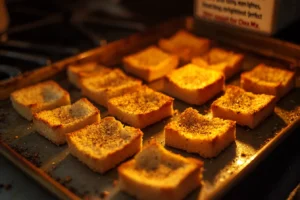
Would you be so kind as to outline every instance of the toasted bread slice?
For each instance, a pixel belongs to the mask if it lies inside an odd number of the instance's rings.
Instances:
[[[123,164],[118,167],[119,181],[120,189],[137,198],[137,199],[150,200],[156,199],[163,200],[180,200],[187,196],[192,191],[200,186],[202,178],[202,171],[203,163],[199,160],[191,158],[185,158],[179,155],[169,152],[160,145],[156,143],[152,143],[143,148],[143,150],[136,155],[135,158]]]
[[[192,59],[192,63],[201,67],[214,70],[219,71],[224,73],[226,79],[228,79],[240,71],[243,63],[244,57],[242,54],[235,53],[231,51],[227,51],[223,49],[219,48],[212,48],[209,52],[202,56],[197,56]]]
[[[169,54],[164,52],[155,46],[151,46],[137,53],[127,56],[123,58],[124,67],[127,72],[131,73],[148,82],[158,79],[164,76],[171,71],[171,70],[176,68],[179,60],[177,56],[173,55],[169,55]]]
[[[45,81],[13,92],[10,96],[11,101],[14,108],[20,115],[28,120],[32,120],[32,117],[34,113],[44,110],[48,110],[56,108],[65,105],[70,104],[70,94],[66,91],[55,82],[53,81]]]
[[[42,111],[34,114],[33,121],[36,131],[54,143],[58,145],[66,143],[66,134],[80,129],[90,124],[100,121],[100,114],[99,110],[95,107],[87,99],[83,98],[73,104],[60,107],[53,110]]]
[[[295,73],[291,71],[271,67],[264,64],[260,64],[250,71],[241,74],[241,87],[248,91],[258,94],[267,94],[276,96],[278,100],[279,99],[288,93],[295,85]]]
[[[83,78],[88,78],[94,76],[99,76],[104,75],[110,72],[112,70],[95,62],[89,62],[87,63],[81,64],[71,65],[67,68],[67,72],[68,80],[74,85],[78,88],[81,88],[81,82]]]
[[[224,86],[224,75],[220,72],[212,70],[206,69],[201,68],[193,64],[189,64],[173,71],[168,75],[166,77],[164,83],[164,91],[168,94],[177,98],[190,104],[200,105],[205,103],[223,90]]]
[[[82,80],[82,94],[86,96],[90,99],[103,106],[107,107],[107,103],[110,98],[120,96],[126,93],[134,91],[141,86],[142,82],[132,77],[128,76],[119,69],[115,69],[106,75],[101,77],[97,76],[89,77],[91,78],[86,78]]]
[[[182,30],[181,30],[171,37],[171,38],[167,39],[163,39],[159,40],[159,47],[164,50],[171,53],[178,55],[184,62],[188,62],[194,57],[199,56],[205,53],[209,50],[211,43],[210,39],[198,37],[186,31]]]
[[[143,86],[138,90],[132,93],[128,93],[122,96],[110,99],[108,103],[108,111],[111,115],[115,116],[123,122],[137,128],[143,128],[159,121],[162,119],[172,115],[173,113],[173,101],[174,99],[170,97],[159,92],[157,92],[145,86]]]
[[[208,158],[216,157],[219,153],[233,142],[235,141],[236,126],[236,122],[229,120],[225,120],[218,118],[213,118],[211,119],[198,113],[198,111],[192,108],[187,108],[184,112],[180,114],[178,118],[165,126],[165,141],[166,145],[184,150],[191,153],[197,153],[203,157]]]
[[[107,117],[102,119],[99,123],[95,123],[77,131],[66,135],[67,140],[71,154],[75,156],[93,170],[100,173],[104,173],[109,170],[113,168],[121,162],[130,157],[134,155],[140,151],[142,147],[142,137],[143,135],[142,130],[127,126],[124,127],[121,122],[117,121],[112,117]]]
[[[274,111],[275,103],[276,103],[275,96],[262,94],[254,94],[250,92],[246,92],[246,91],[236,86],[228,85],[225,94],[211,104],[211,109],[214,117],[220,117],[218,118],[228,119],[236,121],[239,125],[245,125],[253,129],[257,126]]]

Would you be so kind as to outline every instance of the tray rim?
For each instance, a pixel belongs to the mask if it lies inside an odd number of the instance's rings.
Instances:
[[[173,32],[174,26],[177,30],[181,28],[191,29],[194,22],[192,17],[184,17],[169,20],[147,30],[143,33],[137,33],[132,35],[127,38],[118,40],[105,46],[99,47],[62,60],[52,64],[52,65],[43,67],[28,73],[19,76],[9,80],[0,82],[0,101],[8,98],[11,92],[19,88],[45,80],[64,70],[66,66],[76,62],[85,62],[102,54],[107,51],[131,42],[134,42],[132,49],[126,49],[125,55],[129,52],[153,42],[159,38],[154,37],[150,37],[153,32],[169,27],[173,28],[160,35],[169,36]],[[0,139],[0,153],[30,177],[39,183],[43,187],[56,196],[61,199],[80,199],[79,197],[54,179],[41,169],[34,165],[20,154],[15,151],[7,144]],[[208,198],[220,199],[224,194],[238,183],[248,174],[255,169],[258,164],[277,146],[287,137],[292,133],[295,128],[299,127],[300,123],[300,117],[284,128],[267,143],[254,154],[252,160],[239,170],[232,176],[222,183]],[[300,55],[300,46],[286,42],[283,43],[279,40],[272,38],[266,38],[277,44],[286,45],[293,49],[295,46]],[[118,52],[114,52],[111,56],[100,58],[101,62],[110,65],[116,63],[111,63],[110,60]],[[261,40],[264,36],[256,36]],[[294,57],[286,61],[291,61],[295,59]],[[146,33],[149,38],[144,39]],[[269,57],[275,57],[272,53]],[[262,52],[256,51],[259,55]],[[125,53],[121,50],[120,54]],[[251,49],[255,51],[260,49]],[[297,62],[300,62],[300,56]]]

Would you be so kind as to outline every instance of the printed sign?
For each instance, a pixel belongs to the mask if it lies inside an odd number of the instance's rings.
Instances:
[[[196,16],[203,19],[215,21],[221,23],[225,23],[237,26],[244,28],[270,33],[272,30],[272,23],[274,11],[274,0],[196,0],[195,5],[195,12]]]

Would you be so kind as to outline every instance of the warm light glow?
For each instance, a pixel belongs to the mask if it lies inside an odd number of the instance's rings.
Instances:
[[[236,163],[238,164],[236,165],[240,165],[244,164],[244,160],[240,158],[239,158]]]

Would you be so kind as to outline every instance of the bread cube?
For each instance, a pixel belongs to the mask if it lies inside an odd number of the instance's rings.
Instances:
[[[262,94],[254,94],[250,92],[246,92],[246,91],[236,86],[228,85],[225,94],[211,104],[211,109],[214,117],[217,117],[236,121],[240,125],[248,126],[253,129],[261,123],[265,119],[270,115],[271,115],[274,110],[275,104],[276,103],[275,96]]]
[[[128,76],[119,69],[116,69],[104,76],[95,76],[88,78],[83,79],[82,84],[82,94],[97,103],[103,106],[107,107],[107,103],[109,99],[115,97],[123,95],[126,93],[134,91],[141,86],[142,82],[139,80],[132,77]]]
[[[33,121],[35,128],[37,132],[51,141],[57,145],[65,144],[66,140],[66,134],[72,132],[73,132],[93,123],[100,121],[100,113],[98,109],[84,97],[73,104],[60,107],[53,110],[42,111],[34,114]]]
[[[164,92],[172,96],[177,98],[190,104],[200,105],[205,103],[223,90],[224,86],[224,75],[220,72],[212,70],[206,69],[201,68],[193,64],[188,64],[171,72],[170,74],[166,76],[164,84]]]
[[[260,64],[250,71],[241,74],[241,87],[248,91],[258,94],[267,94],[276,96],[277,99],[279,99],[288,93],[295,85],[295,73],[287,70],[276,68],[271,67],[264,64]]]
[[[173,114],[173,101],[174,99],[170,97],[159,92],[157,92],[145,86],[143,86],[138,90],[132,93],[128,93],[122,96],[117,97],[113,98],[108,101],[108,112],[119,119],[123,122],[137,128],[143,128],[147,126],[155,123]]]
[[[171,70],[176,68],[178,64],[178,57],[174,55],[168,55],[170,54],[164,52],[155,46],[151,46],[137,53],[127,56],[123,58],[124,67],[127,72],[131,73],[144,80],[148,82],[158,79],[164,76],[171,71]]]
[[[165,126],[165,141],[166,145],[184,150],[190,153],[197,153],[205,158],[210,158],[215,157],[223,150],[233,142],[235,141],[236,127],[236,122],[229,120],[225,120],[218,118],[209,118],[198,113],[198,111],[192,108],[187,108],[184,112],[180,114],[178,118]]]
[[[17,112],[23,117],[30,121],[31,121],[34,113],[44,110],[48,110],[56,108],[65,105],[70,104],[70,94],[66,91],[55,82],[53,81],[46,81],[27,87],[17,90],[11,93],[10,97],[12,105]]]
[[[123,164],[118,167],[119,181],[120,189],[138,199],[149,200],[157,199],[162,200],[179,200],[183,199],[192,191],[201,185],[203,163],[199,160],[191,158],[185,158],[179,155],[169,152],[160,145],[156,143],[152,143],[143,148],[143,150],[136,155],[135,158]]]
[[[87,63],[82,64],[70,65],[67,69],[67,73],[68,79],[72,84],[78,88],[81,88],[81,85],[82,79],[87,78],[98,75],[98,76],[102,76],[110,72],[112,70],[95,62],[89,62]]]
[[[168,39],[163,39],[159,40],[159,47],[167,52],[178,55],[182,61],[187,62],[188,62],[194,57],[201,55],[205,53],[209,50],[211,42],[210,40],[206,38],[198,37],[184,30],[180,30],[174,35]]]
[[[244,58],[245,57],[241,54],[236,53],[219,48],[212,48],[209,52],[202,56],[197,56],[192,59],[192,63],[199,66],[200,67],[214,70],[219,71],[224,73],[226,79],[228,79],[239,72],[241,69]]]
[[[127,126],[124,127],[123,124],[112,117],[107,117],[102,119],[99,123],[95,123],[77,131],[67,134],[67,140],[71,154],[76,157],[90,168],[95,171],[100,173],[104,173],[113,168],[126,159],[134,155],[140,151],[142,147],[142,138],[143,134],[140,129],[135,128]]]

